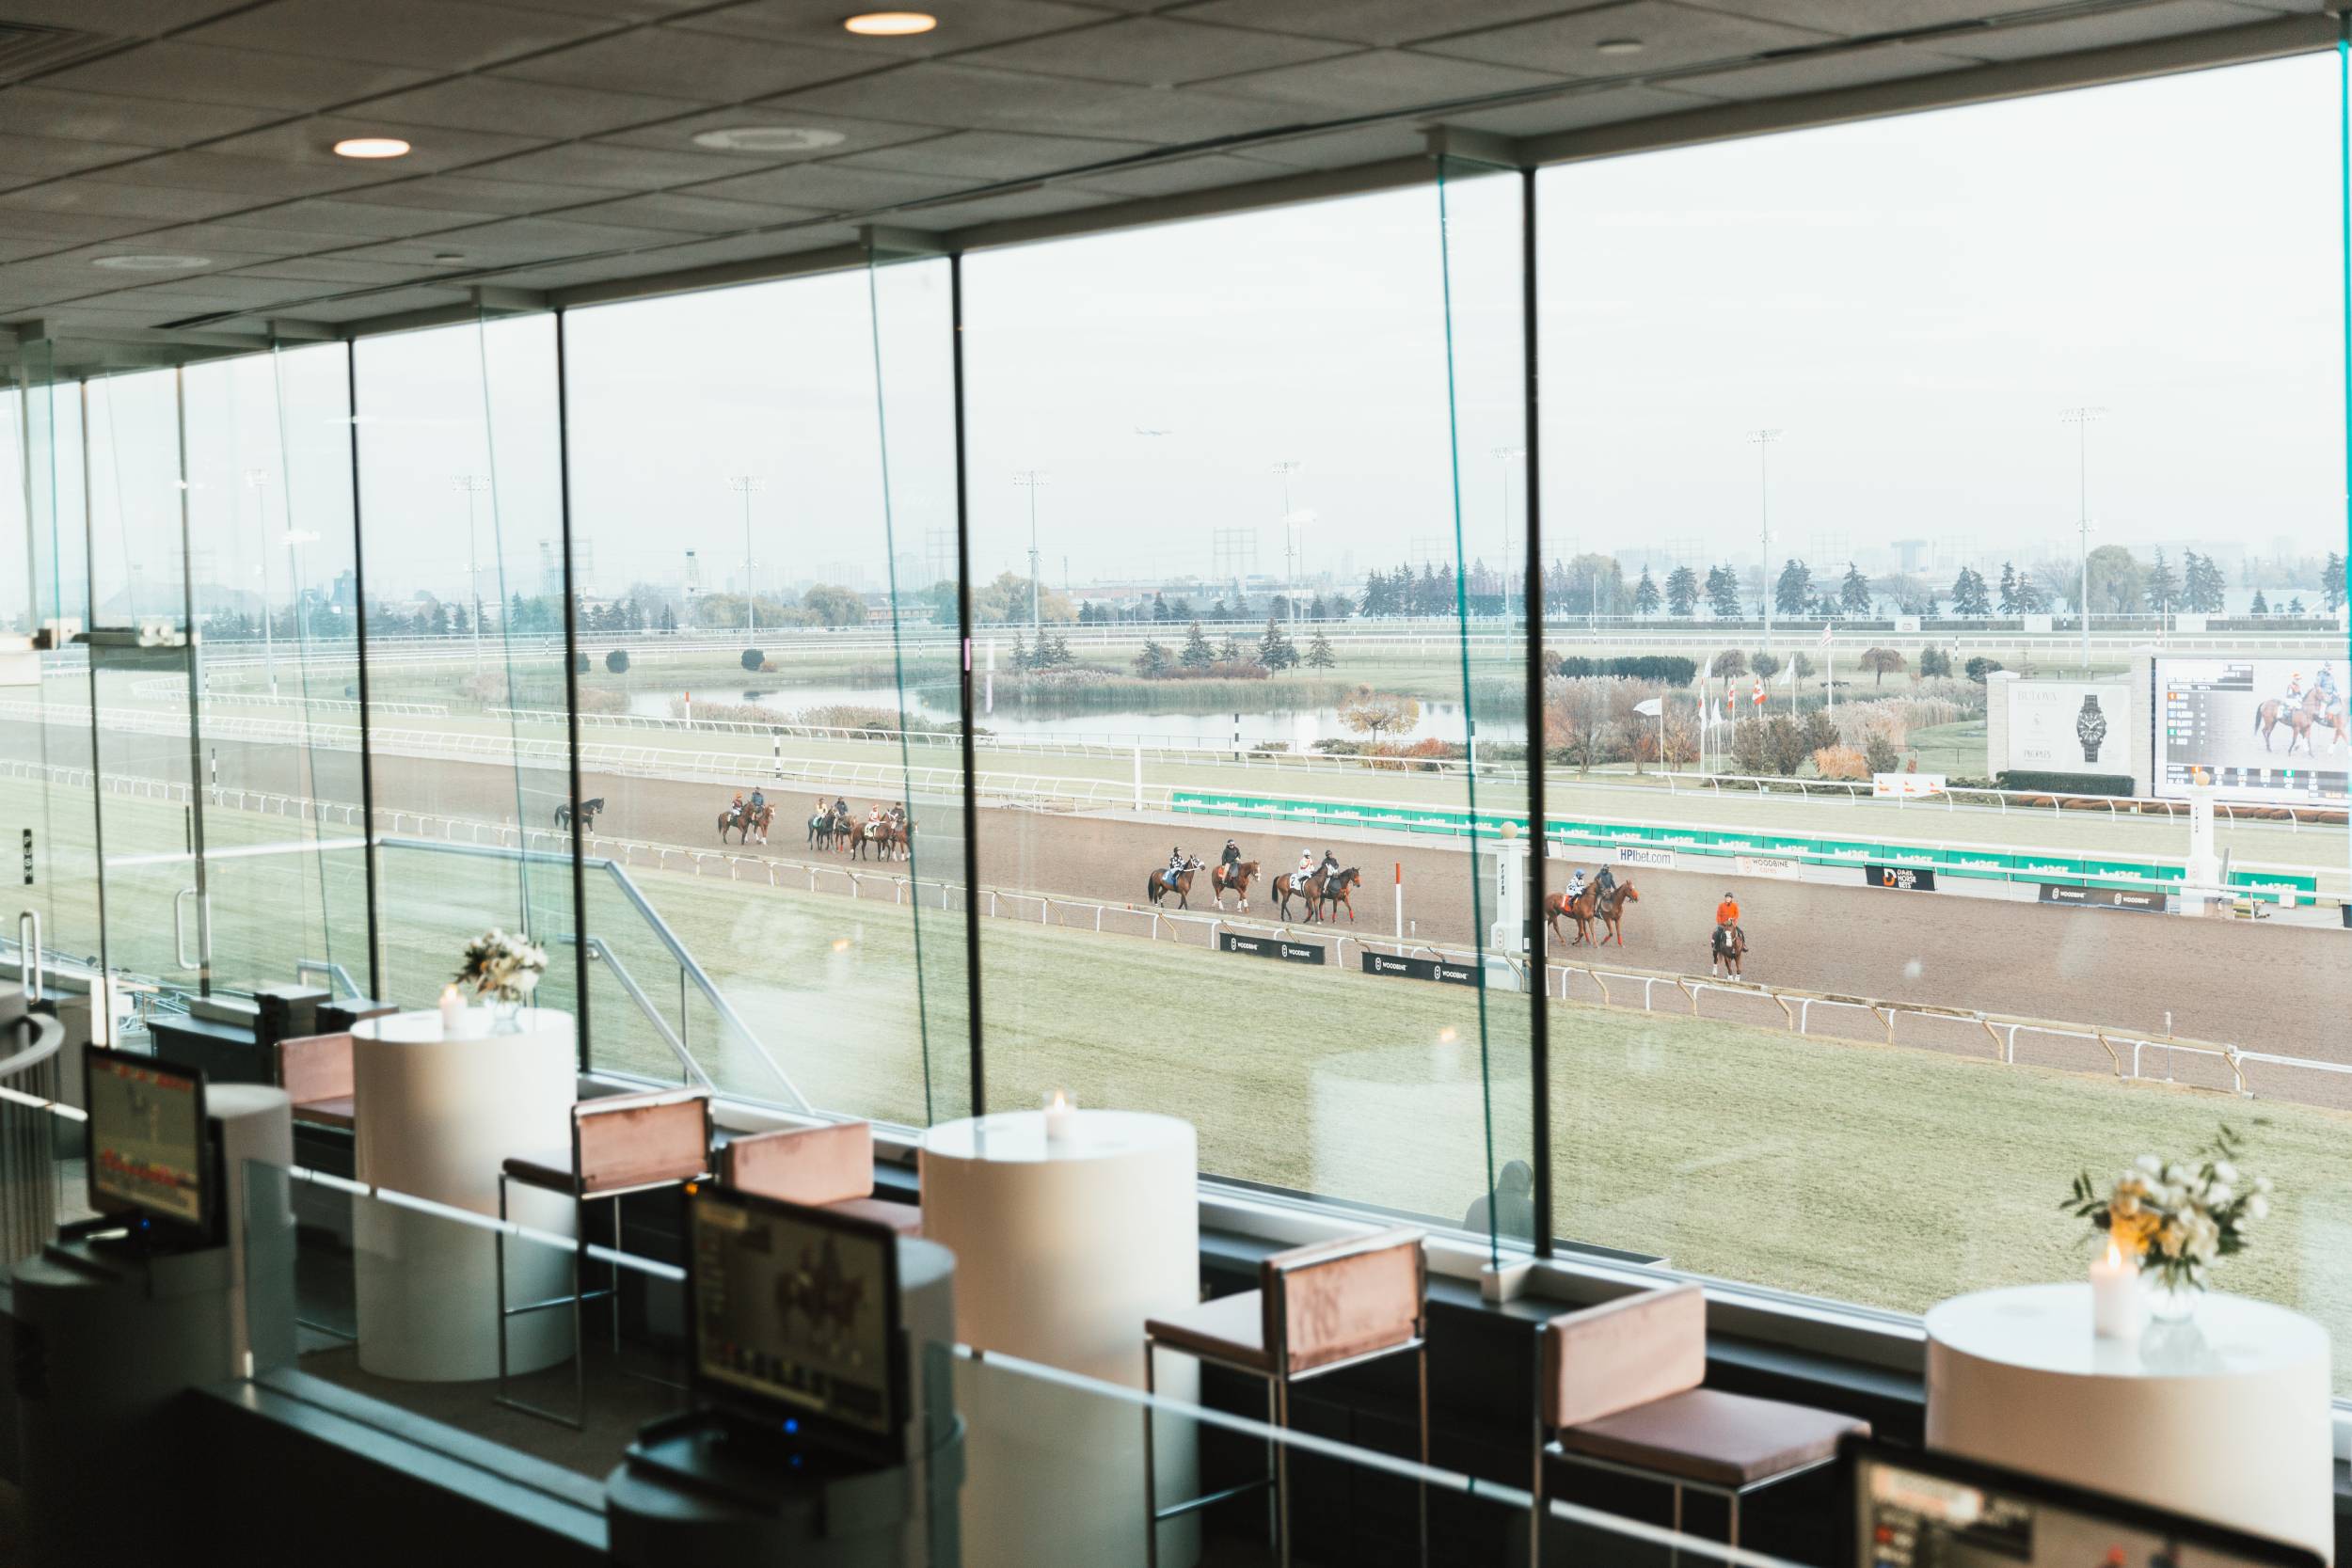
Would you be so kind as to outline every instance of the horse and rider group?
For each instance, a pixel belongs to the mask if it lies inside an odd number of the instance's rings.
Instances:
[[[1612,868],[1606,865],[1589,879],[1583,867],[1573,868],[1566,893],[1548,895],[1544,901],[1545,917],[1552,937],[1560,937],[1563,918],[1574,923],[1576,933],[1569,945],[1603,945],[1613,940],[1623,947],[1622,923],[1626,905],[1641,901],[1639,894],[1631,881],[1618,882]]]
[[[1319,863],[1311,851],[1302,850],[1295,872],[1275,876],[1269,883],[1280,919],[1289,920],[1292,901],[1301,902],[1306,924],[1320,923],[1343,910],[1352,924],[1356,919],[1351,894],[1363,880],[1359,867],[1343,867],[1327,848]],[[1228,893],[1237,895],[1239,911],[1248,912],[1251,882],[1261,879],[1261,863],[1245,859],[1236,840],[1228,839],[1216,865],[1212,869],[1197,855],[1188,855],[1180,847],[1172,848],[1166,867],[1152,870],[1147,879],[1147,897],[1156,907],[1168,896],[1176,896],[1179,910],[1189,909],[1188,898],[1197,873],[1208,868],[1212,894],[1218,908],[1224,910],[1223,898]]]
[[[2291,730],[2285,752],[2291,755],[2299,741],[2308,756],[2313,754],[2313,735],[2326,736],[2326,751],[2316,754],[2333,756],[2339,744],[2352,745],[2352,715],[2348,715],[2329,664],[2322,663],[2309,689],[2304,689],[2299,672],[2293,673],[2281,697],[2263,702],[2257,708],[2253,728],[2262,736],[2266,752],[2272,749],[2272,735],[2281,723]]]
[[[855,816],[845,799],[838,796],[829,802],[819,796],[807,823],[808,847],[834,851],[854,859],[866,859],[869,851],[874,859],[905,861],[912,859],[912,836],[914,827],[904,802],[870,803],[863,819]]]

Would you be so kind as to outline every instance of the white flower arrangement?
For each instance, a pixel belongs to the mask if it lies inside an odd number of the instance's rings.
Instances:
[[[455,983],[470,987],[477,995],[517,1005],[527,1001],[549,965],[547,952],[526,939],[495,928],[470,941],[465,949],[464,961],[453,978]]]
[[[2144,1154],[2102,1196],[2087,1171],[2079,1174],[2063,1207],[2107,1235],[2122,1254],[2153,1272],[2164,1289],[2176,1292],[2207,1289],[2213,1264],[2246,1248],[2251,1225],[2267,1218],[2272,1184],[2269,1177],[2246,1177],[2236,1163],[2244,1155],[2244,1138],[2223,1123],[2213,1143],[2194,1152],[2186,1164]]]

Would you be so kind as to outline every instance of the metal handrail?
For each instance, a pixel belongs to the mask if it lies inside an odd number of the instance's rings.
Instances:
[[[809,1102],[792,1079],[724,996],[720,989],[620,865],[608,859],[582,856],[581,866],[605,872],[672,955],[691,985],[703,993],[724,1026],[731,1028],[754,1050],[787,1093],[792,1109],[809,1112]],[[573,859],[568,853],[501,846],[443,842],[401,836],[373,835],[373,842],[382,847],[405,848],[567,865]]]
[[[314,974],[327,978],[331,987],[339,983],[349,996],[356,998],[364,994],[343,964],[330,960],[301,958],[296,961],[295,967],[297,978],[307,978]]]
[[[616,954],[597,937],[566,934],[556,939],[562,943],[584,943],[591,957],[608,965],[623,989],[660,1036],[686,1070],[716,1094],[720,1087],[694,1057]],[[795,1108],[807,1110],[804,1101]]]

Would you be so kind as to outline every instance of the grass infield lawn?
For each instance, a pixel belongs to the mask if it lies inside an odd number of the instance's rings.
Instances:
[[[2221,1269],[2223,1288],[2293,1305],[2352,1337],[2352,1115],[1891,1047],[1789,1035],[1726,1022],[1554,1004],[1551,1014],[1556,1218],[1567,1237],[1649,1253],[1698,1273],[1910,1312],[1966,1289],[2081,1275],[2091,1253],[2058,1204],[2077,1168],[2106,1176],[2144,1151],[2184,1157],[2226,1118],[2251,1136],[2248,1168],[2275,1178],[2278,1204],[2249,1252]],[[1526,998],[1480,997],[1470,990],[1006,922],[982,927],[990,1100],[996,1109],[1031,1105],[1058,1086],[1085,1104],[1166,1111],[1195,1122],[1204,1171],[1457,1220],[1486,1185],[1486,1124],[1491,1114],[1498,1160],[1531,1157]],[[639,869],[636,882],[816,1105],[903,1122],[951,1118],[969,1109],[961,916],[923,911],[918,974],[915,913],[901,906]],[[469,934],[520,913],[513,863],[402,849],[385,855],[384,955],[393,1001],[426,1006]],[[219,975],[232,981],[275,971],[290,929],[322,940],[364,980],[356,856],[232,861],[251,918],[215,918]],[[636,915],[592,877],[588,925],[677,1025],[677,971]],[[655,1075],[675,1073],[674,1059],[602,966],[590,1001],[598,1060]],[[772,1099],[766,1069],[691,999],[684,1033],[723,1089]],[[206,818],[215,843],[291,839],[298,824],[218,811]],[[153,842],[177,824],[176,807],[110,800],[109,852],[120,811]],[[544,920],[570,927],[568,879],[535,877],[531,895]],[[559,949],[544,999],[572,1006],[570,949]],[[31,786],[0,786],[12,823]]]

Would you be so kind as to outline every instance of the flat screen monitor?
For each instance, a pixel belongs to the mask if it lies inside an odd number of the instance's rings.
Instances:
[[[2218,800],[2294,805],[2342,804],[2352,790],[2352,705],[2344,699],[2352,670],[2324,657],[2160,657],[2154,659],[2153,788],[2157,796],[2184,797],[2200,779],[2215,785]]]
[[[1941,1454],[1898,1449],[1874,1439],[1850,1438],[1840,1447],[1851,1505],[1849,1541],[1851,1568],[2322,1568],[2316,1553],[2113,1497]]]
[[[777,1427],[881,1459],[902,1455],[909,1403],[895,1230],[884,1225],[745,1194],[710,1182],[688,1188],[689,1307],[694,1387],[713,1402]]]
[[[85,1066],[88,1150],[87,1181],[91,1206],[103,1214],[132,1214],[182,1233],[210,1234],[216,1195],[207,1150],[205,1086],[201,1073],[145,1056],[94,1046],[87,1050]]]

